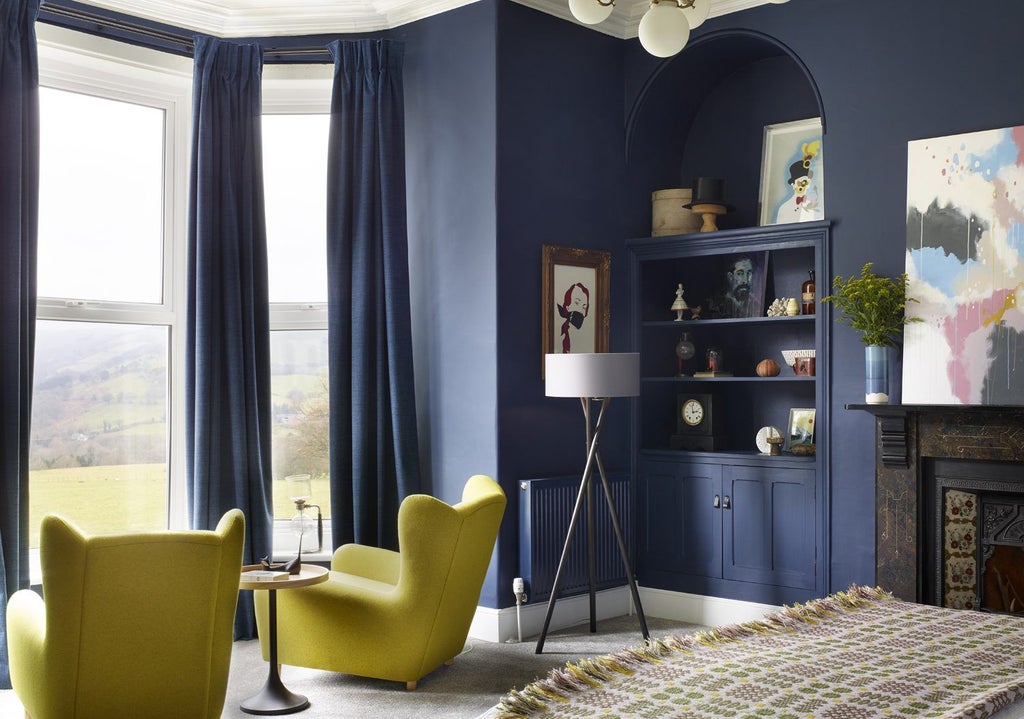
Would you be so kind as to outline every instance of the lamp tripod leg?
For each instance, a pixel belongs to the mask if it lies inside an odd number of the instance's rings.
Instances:
[[[622,561],[625,569],[629,586],[638,617],[644,639],[649,640],[650,636],[629,556],[628,549],[623,536],[610,486],[606,476],[602,459],[598,453],[596,460],[602,485],[607,503],[610,518]]]
[[[585,495],[586,495],[592,473],[592,462],[588,461],[580,486],[561,555],[549,598],[543,627],[535,651],[536,655],[542,653],[556,601],[567,562],[571,546],[577,527]]]
[[[588,483],[586,500],[587,518],[587,561],[589,608],[589,627],[590,633],[597,633],[596,608],[596,589],[595,533],[595,521],[593,491],[593,481]],[[580,398],[585,418],[586,428],[586,446],[588,458],[592,455],[599,469],[601,465],[601,459],[597,446],[597,434],[591,430],[591,398]],[[598,416],[603,418],[604,403]],[[591,471],[591,480],[594,472]]]
[[[634,603],[636,607],[644,639],[648,641],[650,637],[627,548],[622,532],[615,505],[598,448],[598,442],[605,410],[610,401],[605,397],[592,435],[591,431],[589,399],[583,399],[583,408],[587,424],[588,456],[569,527],[549,599],[544,624],[534,653],[542,653],[573,539],[575,535],[585,496],[588,500],[588,571],[589,575],[591,632],[596,632],[596,625],[593,541],[593,522],[592,505],[589,501],[593,467],[597,465],[614,532]]]

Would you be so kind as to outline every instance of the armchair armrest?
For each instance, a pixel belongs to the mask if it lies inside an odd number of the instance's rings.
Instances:
[[[16,592],[11,596],[7,608],[7,623],[10,669],[14,687],[26,709],[37,712],[51,704],[47,697],[47,683],[38,681],[38,677],[47,675],[45,656],[46,626],[46,611],[44,601],[35,591],[24,589]]]
[[[338,548],[334,553],[331,564],[331,570],[351,574],[394,585],[398,583],[401,562],[399,553],[391,550],[356,544],[347,544]]]

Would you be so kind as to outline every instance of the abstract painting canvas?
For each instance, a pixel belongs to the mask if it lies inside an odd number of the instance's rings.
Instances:
[[[913,404],[1024,405],[1024,126],[908,142],[908,182],[906,271],[909,277],[908,294],[919,302],[909,304],[907,314],[924,320],[904,327],[903,403]]]

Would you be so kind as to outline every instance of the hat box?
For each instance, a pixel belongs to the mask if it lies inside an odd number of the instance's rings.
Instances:
[[[662,236],[698,232],[702,224],[702,220],[700,216],[683,207],[683,205],[690,203],[692,198],[691,188],[675,188],[659,190],[652,193],[652,236]]]

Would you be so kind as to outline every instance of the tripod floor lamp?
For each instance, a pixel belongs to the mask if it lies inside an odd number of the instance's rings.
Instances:
[[[586,462],[573,512],[549,599],[544,624],[536,648],[537,655],[542,652],[573,540],[583,511],[587,516],[587,562],[589,585],[590,632],[596,632],[596,609],[594,531],[594,510],[592,498],[592,479],[596,466],[607,505],[611,522],[644,638],[649,640],[649,633],[639,596],[632,567],[611,491],[599,450],[599,439],[606,411],[612,397],[630,397],[639,395],[639,353],[571,353],[567,354],[549,354],[545,356],[545,394],[550,397],[577,397],[581,400],[586,426]],[[591,407],[594,400],[601,404],[596,423],[592,424]]]

